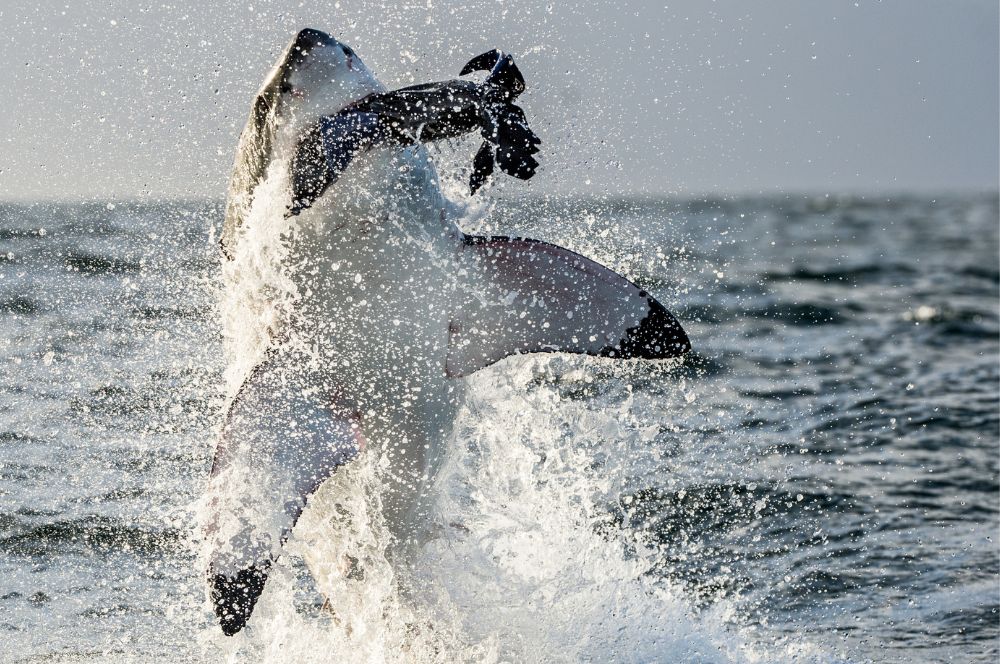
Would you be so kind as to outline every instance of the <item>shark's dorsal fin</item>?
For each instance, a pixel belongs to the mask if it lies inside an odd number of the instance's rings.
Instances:
[[[467,375],[511,355],[532,352],[566,352],[608,357],[658,359],[675,357],[690,351],[690,341],[678,321],[655,298],[624,277],[586,257],[553,244],[523,238],[466,236],[459,260],[470,280],[469,287],[477,296],[460,299],[450,322],[446,372],[454,377]]]

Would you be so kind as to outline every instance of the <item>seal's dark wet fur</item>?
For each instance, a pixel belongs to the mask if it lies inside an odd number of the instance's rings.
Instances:
[[[524,80],[512,57],[496,49],[476,57],[463,68],[461,75],[484,69],[490,73],[480,85],[466,79],[416,85],[389,92],[370,95],[332,115],[322,117],[303,134],[292,164],[292,202],[288,208],[288,215],[296,215],[313,204],[360,153],[384,145],[406,146],[460,136],[479,129],[484,141],[474,159],[469,189],[474,194],[493,173],[495,163],[507,174],[526,180],[533,176],[539,164],[534,157],[541,141],[528,125],[523,110],[512,102],[525,90]]]

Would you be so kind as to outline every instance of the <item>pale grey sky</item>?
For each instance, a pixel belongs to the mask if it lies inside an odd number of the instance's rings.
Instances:
[[[681,194],[771,191],[855,192],[997,188],[998,174],[998,8],[996,0],[708,1],[414,0],[410,2],[250,0],[225,4],[191,0],[0,2],[0,41],[5,64],[0,73],[0,87],[6,100],[0,117],[0,199],[223,196],[237,137],[253,95],[272,62],[295,30],[310,25],[348,42],[388,86],[453,78],[468,58],[495,46],[513,52],[529,84],[522,102],[543,141],[543,169],[524,191],[584,191]]]

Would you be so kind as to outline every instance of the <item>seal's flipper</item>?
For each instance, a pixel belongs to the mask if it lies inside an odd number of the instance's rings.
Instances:
[[[531,179],[539,164],[532,155],[539,151],[540,140],[528,126],[523,110],[518,106],[511,104],[500,109],[495,116],[496,148],[497,162],[503,172],[523,180]]]
[[[475,291],[487,294],[461,302],[452,316],[446,368],[449,376],[464,376],[513,354],[532,352],[569,352],[608,357],[658,359],[676,357],[690,351],[690,342],[678,321],[653,297],[621,275],[572,251],[544,242],[516,238],[467,236],[460,260],[475,283]]]
[[[494,148],[490,142],[484,141],[481,146],[474,159],[473,166],[473,170],[470,177],[470,190],[473,195],[483,186],[492,174],[494,170]]]
[[[358,110],[352,110],[331,116],[325,116],[307,130],[300,142],[293,158],[291,169],[292,201],[286,216],[297,215],[319,198],[328,186],[334,183],[357,155],[381,143],[391,142],[392,136],[377,114]]]
[[[496,49],[475,57],[466,64],[459,74],[464,75],[477,71],[490,71],[483,85],[484,88],[492,88],[494,93],[487,96],[499,96],[504,102],[511,102],[525,90],[525,81],[514,61],[512,56]]]
[[[503,56],[503,52],[498,49],[494,49],[485,53],[479,55],[471,59],[461,70],[459,75],[462,76],[478,71],[491,71]]]
[[[302,363],[278,356],[258,367],[242,387],[232,405],[223,428],[210,479],[209,519],[205,533],[211,545],[208,574],[212,604],[226,636],[240,631],[247,622],[264,587],[271,564],[276,560],[309,495],[339,467],[355,457],[363,444],[355,417],[324,401],[316,391],[306,389],[311,383],[297,370]]]
[[[524,180],[531,179],[539,165],[533,155],[539,151],[540,138],[529,128],[523,109],[512,103],[525,89],[525,82],[511,55],[495,49],[470,60],[461,71],[461,75],[481,70],[491,71],[478,90],[483,100],[484,110],[482,136],[496,147],[490,151],[489,171],[486,173],[486,146],[477,155],[470,183],[471,194],[475,194],[492,172],[494,160],[503,172]]]

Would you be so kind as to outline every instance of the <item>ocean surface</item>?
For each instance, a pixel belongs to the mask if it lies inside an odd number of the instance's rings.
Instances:
[[[369,541],[370,574],[345,576],[342,594],[326,603],[312,585],[299,551],[284,557],[247,631],[230,640],[220,635],[207,602],[200,555],[199,512],[224,399],[217,237],[222,215],[220,202],[0,204],[0,662],[263,661],[996,662],[1000,654],[1000,559],[998,555],[998,441],[1000,437],[998,197],[989,195],[669,199],[501,199],[466,231],[525,234],[568,246],[624,272],[655,294],[683,321],[696,350],[681,362],[629,363],[557,355],[512,357],[473,377],[438,486],[438,533],[417,556],[413,571],[397,578]]]

